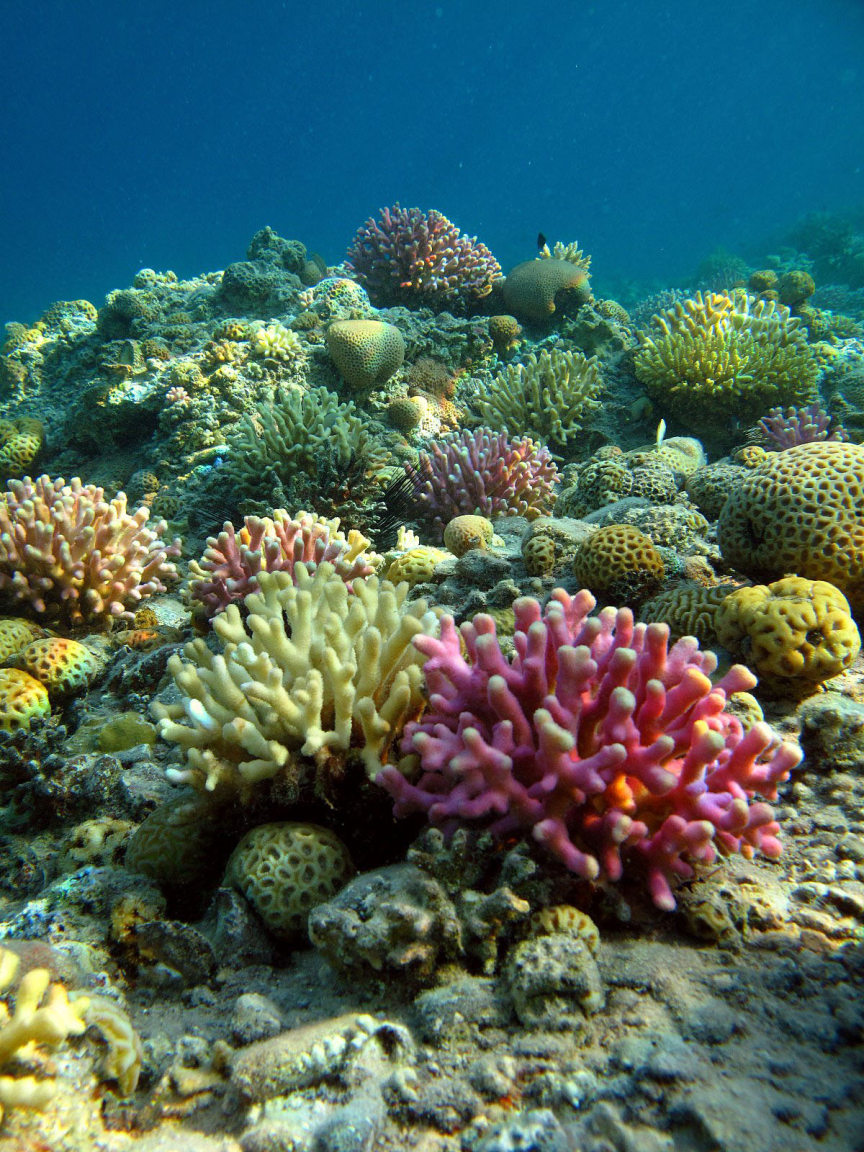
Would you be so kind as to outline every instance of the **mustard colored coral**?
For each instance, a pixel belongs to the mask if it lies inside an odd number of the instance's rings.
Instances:
[[[535,323],[547,322],[556,311],[570,312],[576,310],[591,297],[586,269],[566,259],[552,258],[526,261],[516,266],[508,273],[503,286],[503,299],[509,311],[518,318]]]
[[[378,320],[350,319],[333,321],[327,329],[327,346],[335,366],[350,386],[357,391],[363,392],[386,382],[402,365],[405,353],[405,344],[401,332],[395,326]]]
[[[744,293],[698,293],[653,317],[653,330],[640,334],[641,346],[635,357],[636,374],[663,408],[681,421],[700,428],[711,427],[712,422],[733,417],[745,422],[755,420],[773,405],[805,403],[812,396],[819,369],[799,319],[792,316],[789,309],[772,301],[752,300]]]
[[[1,668],[0,673],[0,731],[14,732],[20,729],[28,729],[34,719],[42,719],[50,715],[50,706],[48,694],[44,686],[26,671],[15,668]]]

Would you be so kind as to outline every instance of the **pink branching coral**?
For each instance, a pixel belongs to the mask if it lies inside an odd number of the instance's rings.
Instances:
[[[368,291],[373,303],[383,307],[401,304],[411,306],[426,305],[440,310],[460,305],[469,307],[490,293],[494,280],[501,275],[500,266],[486,247],[475,239],[463,236],[455,225],[437,210],[403,209],[397,204],[381,210],[377,221],[371,217],[358,231],[348,251],[349,266]]]
[[[261,572],[288,571],[292,576],[297,563],[303,563],[310,574],[324,561],[334,564],[335,572],[349,585],[354,578],[370,576],[373,572],[368,540],[353,529],[346,538],[338,530],[338,521],[327,521],[301,511],[295,520],[284,509],[275,509],[273,519],[248,516],[239,532],[227,521],[218,537],[208,537],[206,550],[200,561],[190,563],[192,598],[201,602],[208,618],[216,615],[233,602],[241,600],[258,587],[257,577]]]
[[[433,518],[441,533],[448,522],[458,515],[473,514],[489,518],[505,513],[521,515],[530,520],[550,514],[556,498],[554,486],[558,476],[557,469],[548,449],[527,437],[509,441],[505,433],[497,433],[485,427],[472,432],[464,430],[430,443],[429,451],[420,451],[417,468],[406,463],[405,471],[414,484],[417,498],[421,505]]]
[[[767,415],[758,422],[757,428],[781,449],[818,441],[848,441],[849,437],[844,428],[839,425],[829,431],[832,419],[817,401],[805,407],[791,407],[785,411],[782,407],[771,408]]]
[[[71,625],[109,619],[133,619],[133,609],[142,599],[166,590],[163,581],[177,577],[176,569],[167,559],[181,554],[179,537],[168,547],[160,540],[167,526],[164,520],[148,528],[149,508],[141,507],[129,515],[125,493],[106,502],[103,489],[74,478],[70,483],[44,475],[36,479],[10,480],[0,499],[0,595],[7,603],[28,605],[36,614],[57,618]]]
[[[756,679],[744,666],[734,665],[716,686],[709,680],[717,659],[688,637],[669,647],[669,628],[663,624],[635,624],[630,609],[607,608],[592,618],[595,599],[584,589],[574,597],[557,588],[544,613],[538,601],[526,597],[515,601],[515,657],[511,665],[501,652],[492,618],[480,614],[457,630],[451,616],[442,617],[440,637],[418,636],[413,643],[424,656],[429,707],[422,719],[407,725],[402,750],[419,756],[421,773],[415,784],[391,766],[376,778],[394,797],[397,817],[421,811],[448,833],[463,824],[480,822],[500,837],[530,833],[573,872],[590,881],[621,879],[625,858],[641,859],[652,899],[661,909],[674,909],[673,883],[694,874],[690,861],[712,862],[717,855],[738,851],[749,858],[757,849],[774,858],[781,850],[771,808],[753,796],[775,799],[777,786],[800,760],[800,750],[776,739],[768,725],[757,723],[745,733],[739,720],[725,710],[727,694],[753,687]]]

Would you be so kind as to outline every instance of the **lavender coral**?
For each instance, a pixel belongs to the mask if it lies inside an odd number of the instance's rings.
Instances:
[[[803,407],[791,407],[784,411],[783,407],[773,407],[758,423],[757,427],[761,433],[781,449],[791,448],[800,444],[822,441],[848,441],[849,437],[845,430],[839,425],[829,431],[832,419],[817,401]]]
[[[176,577],[176,569],[167,559],[180,554],[179,539],[167,546],[161,539],[167,526],[164,520],[148,528],[149,509],[142,507],[129,515],[125,493],[106,502],[102,488],[84,484],[76,477],[69,483],[43,475],[37,479],[10,480],[0,499],[0,596],[11,605],[28,605],[34,612],[72,624],[134,617],[130,609],[146,597],[166,590],[163,581]]]
[[[404,209],[398,204],[381,210],[378,220],[371,218],[357,232],[348,251],[349,266],[368,291],[373,303],[383,307],[401,304],[412,306],[425,305],[439,310],[461,306],[469,308],[488,295],[495,279],[501,276],[500,266],[485,245],[460,233],[459,229],[441,213],[435,210],[424,212],[418,208]]]
[[[302,563],[310,574],[324,561],[333,565],[335,573],[349,585],[354,578],[372,576],[374,554],[368,553],[369,541],[356,530],[349,531],[347,538],[339,531],[339,519],[328,520],[301,511],[295,520],[285,509],[275,509],[272,519],[253,516],[246,517],[238,533],[231,522],[226,522],[220,535],[207,539],[207,547],[201,560],[190,562],[192,598],[200,602],[208,619],[220,613],[231,603],[258,589],[258,577],[261,572],[289,572],[293,576],[297,564]]]
[[[491,617],[480,614],[457,630],[451,616],[442,618],[440,637],[417,637],[414,644],[424,657],[429,706],[425,716],[407,726],[402,750],[419,756],[421,773],[415,784],[390,766],[376,778],[394,797],[397,817],[420,811],[448,832],[463,824],[484,822],[497,837],[530,833],[573,872],[589,880],[619,880],[627,857],[641,859],[652,899],[662,909],[674,909],[673,882],[693,875],[692,861],[708,862],[737,850],[749,858],[757,849],[774,858],[782,851],[770,806],[752,800],[757,793],[769,800],[800,759],[798,748],[778,741],[766,724],[756,724],[745,734],[740,721],[725,710],[727,695],[754,686],[755,677],[737,664],[714,686],[709,679],[717,660],[690,636],[669,647],[669,628],[663,624],[635,625],[630,609],[607,608],[593,618],[594,598],[584,589],[574,597],[557,588],[544,613],[538,601],[525,597],[514,602],[516,655],[511,665],[502,654]]]
[[[506,433],[497,433],[487,428],[479,428],[473,432],[463,431],[431,443],[429,452],[420,451],[417,469],[406,463],[406,472],[414,483],[419,502],[430,514],[442,533],[447,522],[458,515],[476,515],[488,518],[505,513],[521,515],[530,520],[550,513],[555,501],[554,487],[558,474],[549,450],[528,438],[508,440]]]

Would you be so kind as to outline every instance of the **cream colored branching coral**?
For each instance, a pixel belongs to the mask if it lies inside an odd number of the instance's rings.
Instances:
[[[547,445],[559,459],[579,440],[581,431],[599,407],[595,399],[602,386],[597,357],[587,359],[582,353],[555,350],[542,351],[538,357],[532,353],[523,362],[510,365],[494,379],[487,393],[476,403],[485,424],[497,431],[505,430],[514,435],[527,435]]]
[[[89,1002],[83,995],[71,1003],[63,984],[52,983],[48,969],[36,968],[29,971],[22,977],[11,1010],[9,998],[0,1002],[0,1119],[10,1107],[22,1107],[39,1110],[45,1108],[55,1095],[56,1083],[50,1076],[16,1075],[13,1069],[16,1061],[28,1061],[39,1058],[41,1049],[55,1049],[70,1036],[83,1034],[87,1026],[85,1017]],[[8,949],[0,948],[0,994],[6,994],[13,984],[20,965],[19,957]]]
[[[538,253],[538,259],[550,259],[563,260],[573,264],[587,273],[591,263],[591,256],[584,253],[579,247],[578,242],[569,243],[555,242],[554,247],[550,250],[548,244],[544,244]]]
[[[436,632],[437,619],[423,601],[407,602],[408,584],[395,586],[374,576],[354,579],[351,590],[326,561],[310,574],[301,563],[293,573],[260,573],[258,591],[245,597],[246,622],[235,603],[214,619],[213,628],[224,649],[214,654],[201,638],[184,648],[185,661],[175,654],[167,665],[184,700],[176,705],[153,705],[161,736],[186,748],[186,767],[169,775],[200,790],[235,789],[244,792],[257,782],[282,772],[297,778],[296,753],[314,758],[324,769],[332,756],[342,757],[355,750],[372,779],[388,760],[405,724],[423,709],[421,658],[411,642],[415,634]]]
[[[799,319],[774,301],[752,300],[744,293],[697,294],[654,317],[652,331],[640,334],[641,346],[635,357],[636,374],[653,397],[679,419],[703,427],[718,419],[754,420],[775,404],[804,404],[813,394],[818,368]]]
[[[133,619],[133,610],[142,599],[166,590],[164,582],[177,576],[169,558],[180,554],[179,538],[169,545],[160,540],[167,526],[164,520],[148,528],[149,509],[143,506],[129,515],[125,493],[107,502],[102,488],[73,479],[70,483],[44,475],[36,479],[10,480],[0,499],[0,597],[14,605],[25,604],[39,614],[73,625],[120,618]]]

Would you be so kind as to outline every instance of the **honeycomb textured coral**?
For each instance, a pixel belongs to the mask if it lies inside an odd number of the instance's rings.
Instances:
[[[0,420],[0,476],[18,475],[27,469],[39,452],[44,439],[44,428],[39,420],[24,417],[15,422]]]
[[[289,940],[306,935],[307,919],[312,909],[333,897],[353,876],[354,868],[346,846],[332,830],[310,823],[277,822],[258,826],[246,834],[234,850],[226,868],[225,881],[239,891],[249,902],[270,932],[277,938]]]
[[[589,278],[585,270],[567,260],[550,258],[541,260],[530,260],[517,265],[508,273],[503,285],[503,296],[506,306],[517,318],[536,323],[547,321],[557,309],[568,311],[577,309],[590,298]]]
[[[792,688],[819,685],[848,668],[860,651],[861,639],[846,599],[831,583],[788,576],[771,584],[742,587],[726,596],[718,608],[716,618],[717,635],[721,644],[740,658],[765,682],[774,687],[784,681]]]
[[[673,883],[694,876],[692,861],[711,863],[719,853],[779,855],[778,826],[768,805],[753,798],[775,799],[777,785],[801,759],[800,748],[779,742],[767,725],[756,725],[745,735],[739,721],[725,710],[727,695],[754,687],[755,676],[737,664],[715,685],[709,679],[718,661],[689,637],[670,647],[665,625],[635,625],[629,609],[606,608],[594,617],[595,599],[585,590],[573,597],[556,588],[545,610],[531,597],[515,601],[515,656],[509,662],[500,648],[492,619],[482,614],[457,629],[451,616],[442,617],[440,638],[418,636],[430,704],[423,718],[406,726],[404,749],[420,759],[420,775],[410,778],[390,766],[377,779],[394,796],[396,817],[421,812],[447,833],[461,826],[485,825],[496,839],[529,833],[571,871],[588,880],[620,880],[628,858],[645,868],[649,892],[659,908],[674,909]]]
[[[182,698],[181,704],[152,706],[162,737],[186,749],[187,768],[170,772],[174,780],[212,791],[220,786],[244,792],[263,779],[300,772],[293,758],[298,752],[325,764],[329,755],[341,760],[353,749],[371,776],[386,762],[405,722],[422,709],[420,655],[410,642],[415,635],[437,629],[437,619],[422,600],[407,603],[408,584],[395,586],[374,576],[355,580],[352,592],[326,561],[311,574],[298,565],[296,586],[288,573],[261,573],[258,591],[245,597],[246,622],[235,603],[214,619],[213,627],[223,651],[214,653],[201,638],[184,648],[185,661],[175,654],[167,664]]]
[[[395,558],[390,564],[385,576],[394,586],[404,581],[411,587],[431,580],[436,565],[449,558],[449,552],[429,546],[418,546]]]
[[[463,515],[454,518],[448,522],[444,532],[444,545],[455,557],[460,557],[472,549],[486,550],[493,543],[494,531],[491,521],[484,517],[472,515]]]
[[[683,636],[694,636],[701,644],[710,645],[718,642],[716,623],[717,608],[737,586],[729,582],[712,587],[695,584],[680,584],[659,593],[641,606],[640,615],[644,621],[665,623],[669,628],[671,637],[675,641]]]
[[[327,328],[327,345],[332,359],[337,369],[349,385],[358,392],[364,392],[389,380],[402,365],[405,353],[405,344],[402,334],[395,326],[380,320],[336,320]]]
[[[864,611],[864,447],[846,442],[816,442],[769,454],[759,467],[743,471],[723,507],[718,524],[718,539],[724,562],[755,580],[768,583],[790,573],[812,580],[823,580],[835,585],[847,598],[854,612]]]
[[[0,731],[13,732],[30,727],[31,722],[35,719],[45,718],[50,715],[50,706],[48,694],[44,686],[35,678],[23,670],[12,668],[1,668],[0,673]]]
[[[601,592],[609,590],[617,581],[631,573],[645,573],[662,580],[665,573],[663,560],[649,536],[633,525],[611,524],[599,529],[581,544],[574,559],[573,568],[575,578],[583,587]]]
[[[149,509],[143,506],[129,515],[125,493],[119,493],[112,501],[105,501],[103,489],[74,479],[70,483],[44,475],[37,479],[10,480],[0,499],[0,598],[29,606],[36,613],[74,624],[117,618],[133,619],[132,610],[142,599],[166,590],[164,581],[176,578],[176,570],[168,558],[180,555],[180,539],[167,546],[160,540],[167,526],[163,520],[148,528]]]
[[[736,418],[742,421],[756,420],[771,404],[800,404],[811,398],[819,370],[799,320],[783,306],[761,300],[751,301],[745,293],[700,294],[653,317],[654,330],[641,334],[641,346],[635,357],[636,373],[652,397],[677,418],[696,427],[709,428],[705,420]]]
[[[26,619],[14,617],[0,618],[0,664],[4,664],[34,640],[45,636],[45,631],[37,625]]]
[[[34,640],[19,652],[15,658],[16,666],[31,675],[44,686],[50,698],[59,697],[85,690],[98,672],[98,662],[89,648],[76,640],[55,636]]]

